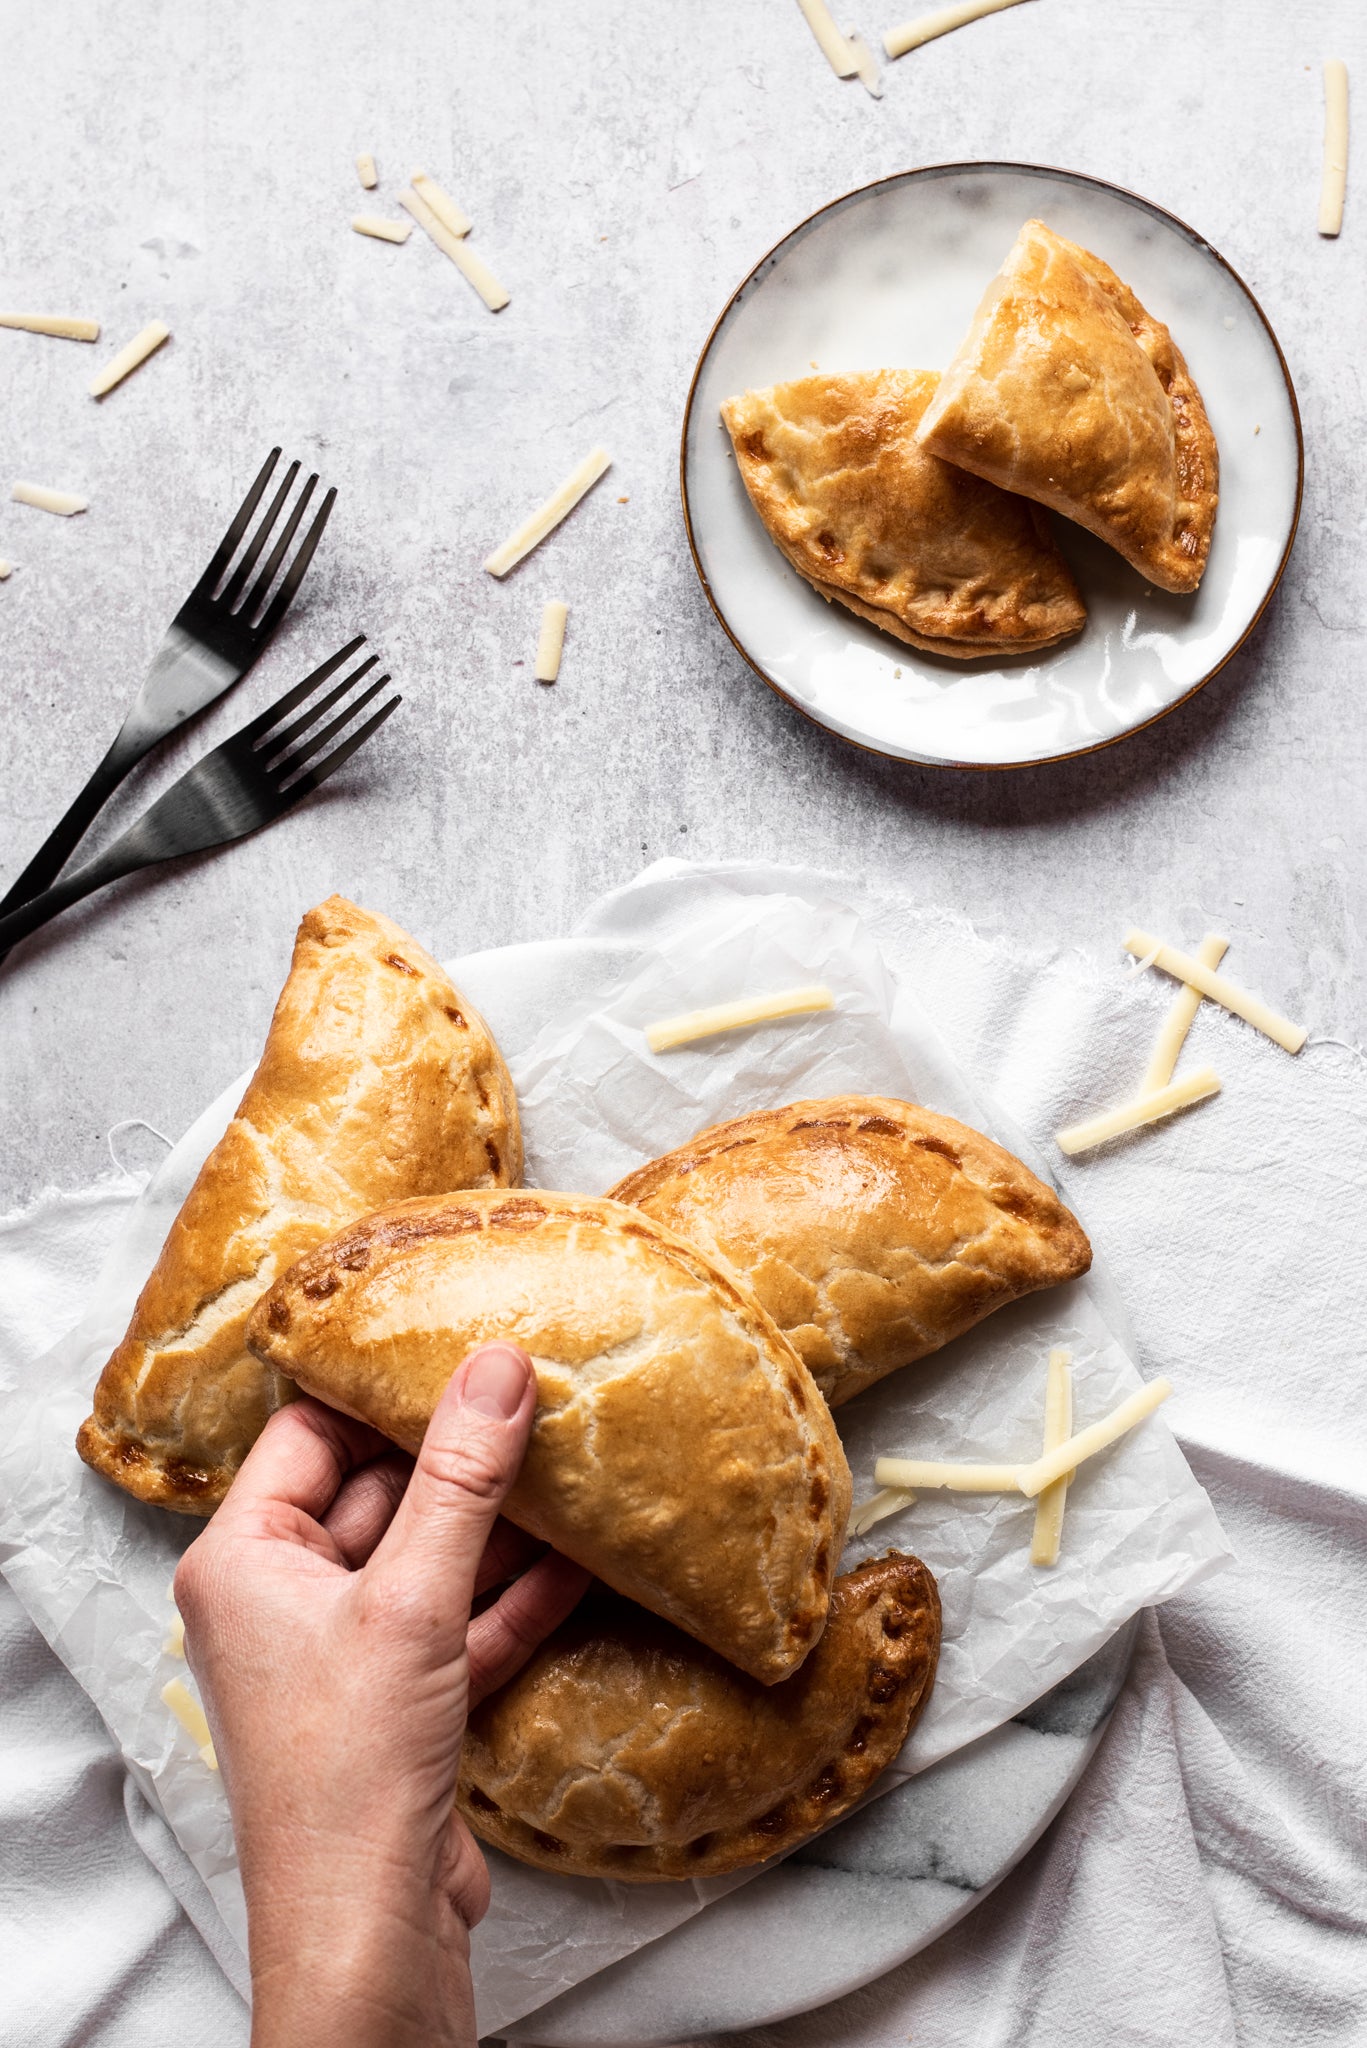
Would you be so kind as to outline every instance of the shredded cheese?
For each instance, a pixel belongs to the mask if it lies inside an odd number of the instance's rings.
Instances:
[[[698,1039],[760,1023],[833,1009],[835,1000],[832,991],[823,984],[791,989],[769,996],[741,1000],[683,1014],[645,1027],[645,1036],[651,1051],[658,1053]]]
[[[468,235],[472,226],[472,221],[435,180],[420,170],[413,172],[410,181],[411,187],[449,231],[458,238]]]
[[[1068,1440],[1072,1432],[1072,1382],[1070,1354],[1065,1350],[1055,1348],[1049,1354],[1042,1456]],[[1060,1552],[1063,1517],[1070,1474],[1065,1473],[1042,1491],[1037,1497],[1030,1555],[1032,1565],[1050,1567],[1057,1563]]]
[[[847,1539],[864,1534],[881,1521],[906,1509],[915,1503],[916,1494],[909,1489],[885,1487],[867,1501],[857,1506],[852,1510],[847,1529]]]
[[[180,1658],[185,1657],[185,1630],[183,1617],[177,1612],[173,1617],[168,1627],[168,1633],[162,1644],[163,1654]]]
[[[1029,1497],[1035,1497],[1066,1474],[1071,1475],[1079,1464],[1115,1443],[1156,1410],[1174,1392],[1171,1383],[1164,1377],[1146,1385],[1100,1420],[1057,1446],[1019,1474],[1019,1489]]]
[[[873,1476],[880,1487],[910,1489],[938,1489],[976,1493],[1020,1492],[1022,1476],[1032,1467],[1013,1464],[961,1464],[914,1460],[892,1456],[877,1458]]]
[[[145,327],[113,357],[88,385],[90,396],[97,398],[105,396],[145,361],[170,338],[171,329],[163,322],[155,319]]]
[[[883,94],[881,75],[877,62],[867,42],[856,30],[852,29],[847,33],[846,42],[855,61],[855,73],[871,96],[881,98]]]
[[[486,264],[455,235],[433,211],[424,198],[410,188],[406,188],[397,195],[399,202],[443,253],[452,261],[479,294],[491,311],[499,311],[509,303],[509,295]]]
[[[836,76],[843,79],[854,76],[857,70],[857,60],[848,43],[836,26],[825,0],[798,0],[798,4],[817,42]]]
[[[92,342],[98,339],[100,331],[99,322],[90,319],[66,316],[17,314],[0,314],[0,326],[52,337]]]
[[[563,648],[568,608],[564,602],[552,600],[546,603],[543,610],[535,663],[535,679],[539,682],[551,684],[557,681]]]
[[[1203,998],[1200,991],[1185,985],[1174,1000],[1155,1043],[1148,1067],[1140,1084],[1141,1095],[1159,1091],[1171,1081],[1177,1061]],[[1213,971],[1219,967],[1228,947],[1228,940],[1216,935],[1207,935],[1195,955],[1201,965]]]
[[[0,581],[8,580],[12,573],[12,564],[6,559],[0,557]]]
[[[368,191],[376,188],[378,181],[375,159],[371,152],[363,152],[356,157],[355,164],[360,183]]]
[[[61,516],[68,517],[88,510],[88,500],[71,493],[26,481],[16,481],[11,488],[11,500]]]
[[[1134,928],[1123,939],[1125,950],[1139,957],[1156,949],[1156,965],[1247,1022],[1291,1053],[1299,1052],[1309,1032],[1278,1015],[1258,999],[1192,957]]]
[[[963,0],[963,4],[953,5],[920,17],[884,35],[884,48],[889,59],[895,59],[915,48],[978,19],[1017,4],[1021,0]]]
[[[412,222],[398,222],[378,215],[363,214],[354,216],[351,221],[351,228],[359,234],[399,245],[406,243],[412,232]]]
[[[1349,105],[1347,66],[1341,59],[1331,59],[1324,63],[1325,125],[1321,190],[1317,230],[1322,236],[1337,237],[1342,229],[1347,169]]]
[[[1187,1077],[1087,1121],[1056,1132],[1056,1142],[1064,1153],[1073,1156],[1093,1148],[1121,1134],[1148,1124],[1220,1091],[1221,1082],[1211,1067],[1204,1067]]]
[[[200,1756],[210,1769],[216,1770],[218,1766],[208,1722],[202,1707],[179,1678],[173,1678],[162,1688],[161,1698],[196,1746]]]
[[[485,571],[497,577],[503,576],[529,553],[560,523],[610,466],[611,458],[603,448],[597,446],[538,508],[484,562]]]

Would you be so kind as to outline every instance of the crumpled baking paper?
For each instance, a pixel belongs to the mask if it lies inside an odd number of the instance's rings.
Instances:
[[[839,882],[792,869],[736,865],[703,870],[668,861],[598,904],[570,939],[487,952],[453,964],[453,977],[488,1017],[512,1068],[523,1112],[529,1184],[600,1193],[629,1169],[713,1123],[754,1109],[840,1092],[882,1093],[918,1101],[991,1132],[1047,1175],[1002,1117],[977,1099],[929,1022],[935,991],[894,983]],[[192,1178],[241,1098],[244,1076],[203,1113],[152,1180],[103,1272],[81,1323],[9,1398],[10,1422],[0,1441],[0,1559],[21,1600],[110,1724],[142,1789],[168,1821],[244,1954],[245,1913],[222,1781],[206,1768],[159,1698],[163,1683],[186,1668],[163,1654],[170,1577],[195,1527],[124,1497],[83,1467],[72,1444],[93,1387]],[[944,1607],[944,1646],[932,1700],[885,1785],[929,1764],[1017,1714],[1084,1661],[1139,1607],[1171,1598],[1226,1562],[1229,1548],[1160,1413],[1083,1470],[1070,1490],[1061,1563],[1045,1572],[1027,1561],[1033,1505],[1015,1497],[932,1494],[848,1546],[847,1566],[895,1545],[918,1553],[936,1574]],[[860,1501],[872,1493],[876,1455],[1026,1461],[1040,1450],[1046,1353],[1060,1343],[1073,1353],[1077,1426],[1097,1418],[1138,1385],[1119,1304],[1097,1269],[1082,1280],[1007,1308],[931,1359],[875,1387],[837,1414]],[[480,2031],[496,2030],[688,1918],[750,1875],[675,1885],[635,1886],[555,1877],[492,1854],[493,1903],[473,1942]],[[836,1010],[726,1035],[656,1057],[648,1051],[642,1026],[681,1011],[817,980],[833,988]]]

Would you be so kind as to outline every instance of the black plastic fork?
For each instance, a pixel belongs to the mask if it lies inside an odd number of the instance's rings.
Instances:
[[[391,696],[357,728],[352,724],[391,679],[386,673],[344,703],[355,686],[376,666],[378,657],[370,655],[328,692],[315,694],[364,643],[364,635],[356,637],[272,706],[185,772],[130,829],[91,862],[0,918],[0,953],[91,893],[143,867],[238,840],[281,817],[343,765],[367,741],[402,700]],[[341,709],[322,726],[317,722],[340,703]]]

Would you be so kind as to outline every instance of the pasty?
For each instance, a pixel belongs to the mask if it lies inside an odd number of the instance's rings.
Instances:
[[[850,1508],[850,1477],[835,1428],[806,1368],[743,1283],[639,1211],[608,1200],[543,1192],[483,1193],[401,1203],[363,1219],[295,1266],[256,1309],[248,1341],[269,1366],[415,1452],[449,1374],[478,1342],[501,1337],[524,1346],[537,1366],[538,1410],[529,1449],[503,1510],[510,1518],[767,1684],[787,1676],[820,1635]]]
[[[566,1874],[644,1881],[719,1875],[784,1853],[849,1810],[897,1754],[931,1691],[940,1640],[940,1604],[932,1576],[918,1560],[892,1553],[836,1580],[825,1633],[800,1670],[782,1684],[765,1690],[662,1622],[596,1587],[510,1682],[473,1712],[465,1739],[457,1806],[477,1836],[525,1862]]]
[[[1195,591],[1206,566],[1218,499],[1218,450],[1201,396],[1170,334],[1102,260],[1035,220],[1026,223],[921,421],[918,438],[924,449],[992,482],[1045,504],[1099,536],[1159,588],[1180,593]]]
[[[1005,1149],[955,1120],[895,1099],[843,1096],[758,1113],[704,1131],[688,1144],[636,1170],[613,1189],[615,1199],[631,1203],[742,1274],[798,1352],[832,1406],[849,1399],[891,1371],[927,1356],[1007,1302],[1085,1273],[1092,1259],[1088,1237],[1056,1195]]]
[[[961,659],[1038,650],[1080,630],[1087,615],[1070,572],[1036,508],[926,454],[915,433],[938,382],[931,373],[886,368],[865,374],[815,376],[730,398],[722,407],[744,484],[769,534],[793,567],[827,599],[841,604],[914,647]]]
[[[278,1274],[352,1218],[398,1196],[466,1186],[504,1186],[521,1178],[522,1148],[514,1091],[503,1060],[483,1020],[416,941],[389,920],[334,896],[307,913],[299,927],[290,972],[272,1019],[262,1058],[229,1128],[205,1163],[172,1227],[125,1336],[103,1370],[76,1446],[85,1462],[143,1501],[203,1516],[214,1509],[272,1411],[293,1395],[289,1383],[246,1351],[245,1330],[250,1311]]]

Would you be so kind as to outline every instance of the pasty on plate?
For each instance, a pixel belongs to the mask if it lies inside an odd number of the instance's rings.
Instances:
[[[508,1185],[521,1178],[522,1147],[514,1090],[501,1055],[482,1019],[414,939],[387,919],[334,896],[307,913],[298,930],[290,972],[272,1019],[262,1058],[228,1129],[203,1166],[172,1227],[124,1337],[103,1370],[76,1446],[85,1462],[142,1500],[196,1515],[212,1513],[270,1414],[294,1393],[288,1382],[247,1352],[244,1330],[254,1304],[281,1272],[352,1218],[399,1196],[466,1186]]]
[[[849,1810],[897,1754],[931,1691],[940,1640],[940,1603],[932,1576],[918,1560],[893,1553],[836,1580],[825,1633],[797,1674],[766,1690],[655,1618],[595,1588],[516,1676],[471,1714],[456,1803],[475,1834],[521,1860],[560,1873],[638,1882],[721,1875],[786,1852]]]
[[[764,1111],[705,1131],[678,1150],[646,1164],[615,1186],[614,1198],[634,1205],[742,1274],[804,1360],[831,1406],[849,1399],[890,1372],[931,1354],[1003,1304],[1078,1276],[1091,1265],[1091,1248],[1083,1229],[1057,1196],[1009,1152],[960,1122],[896,1099],[844,1096]]]
[[[916,430],[939,380],[931,373],[886,368],[865,374],[815,376],[730,398],[721,408],[747,491],[771,537],[794,568],[821,593],[916,648],[960,659],[1035,651],[1080,630],[1087,616],[1075,582],[1037,509],[934,458],[917,445]]]
[[[1034,220],[1026,223],[922,419],[918,438],[925,449],[1005,488],[1047,505],[1105,540],[1152,583],[1179,594],[1196,590],[1207,562],[1218,499],[1218,448],[1199,392],[1169,332],[1101,259]]]
[[[486,1192],[402,1203],[365,1218],[291,1269],[258,1307],[249,1330],[252,1347],[273,1369],[415,1452],[443,1387],[472,1346],[499,1337],[524,1346],[536,1365],[539,1404],[530,1445],[503,1512],[635,1601],[658,1612],[766,1684],[787,1677],[820,1635],[850,1509],[850,1475],[832,1420],[804,1365],[743,1283],[639,1211],[611,1201],[535,1190],[511,1195]]]

